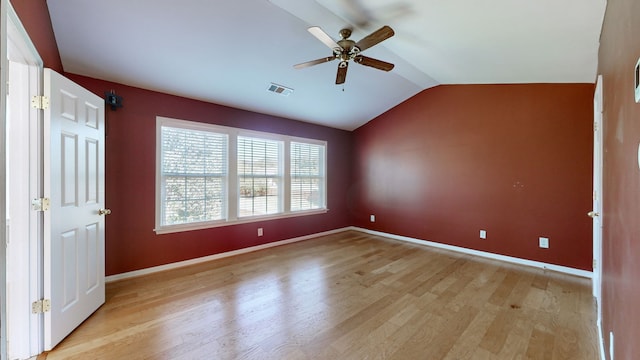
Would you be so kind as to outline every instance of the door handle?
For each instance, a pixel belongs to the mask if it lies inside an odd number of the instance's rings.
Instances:
[[[109,209],[99,209],[98,211],[98,215],[107,215],[111,214],[111,210]]]
[[[594,211],[591,211],[587,213],[587,215],[593,218],[598,217],[599,215],[599,213]]]

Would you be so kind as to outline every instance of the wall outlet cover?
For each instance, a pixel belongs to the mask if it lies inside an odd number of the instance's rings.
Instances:
[[[542,248],[549,248],[549,238],[543,237],[539,237],[539,247]]]
[[[480,230],[479,238],[480,237],[482,239],[486,239],[487,235],[485,230]]]

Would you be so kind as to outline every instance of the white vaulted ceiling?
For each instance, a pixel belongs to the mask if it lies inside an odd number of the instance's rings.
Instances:
[[[356,128],[425,89],[439,84],[595,82],[599,39],[606,0],[405,0],[241,0],[227,1],[205,0],[48,0],[54,30],[65,71],[96,78],[273,115],[349,130]],[[337,40],[339,29],[353,27],[352,39],[356,41],[383,25],[390,25],[395,31],[395,36],[365,51],[364,55],[394,63],[396,67],[389,73],[351,63],[344,86],[335,84],[337,61],[297,70],[292,65],[332,55],[330,50],[307,31],[309,26],[319,26]],[[287,97],[266,91],[272,82],[295,90]]]

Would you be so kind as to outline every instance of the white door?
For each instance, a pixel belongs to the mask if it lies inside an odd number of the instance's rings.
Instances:
[[[593,296],[596,298],[598,306],[598,317],[601,313],[601,293],[602,271],[602,219],[603,155],[603,122],[602,109],[603,102],[602,75],[597,77],[596,89],[594,95],[594,154],[593,177],[593,209],[589,214],[593,220],[593,255],[594,259],[593,280]]]
[[[45,111],[44,128],[44,195],[50,198],[50,210],[44,212],[44,297],[50,300],[51,308],[44,316],[44,348],[49,351],[105,302],[104,254],[105,220],[103,215],[105,202],[104,179],[104,100],[50,69],[44,69],[44,91],[51,104]]]

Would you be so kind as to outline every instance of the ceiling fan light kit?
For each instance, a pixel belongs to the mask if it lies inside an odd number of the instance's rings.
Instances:
[[[361,55],[361,52],[391,37],[395,34],[392,28],[385,25],[357,42],[349,39],[352,33],[351,29],[345,28],[340,31],[341,40],[336,41],[319,27],[315,26],[308,29],[310,33],[333,51],[333,56],[318,59],[294,65],[294,68],[300,69],[335,60],[340,60],[336,77],[336,84],[342,84],[345,82],[349,61],[384,71],[389,71],[393,69],[394,64]]]

